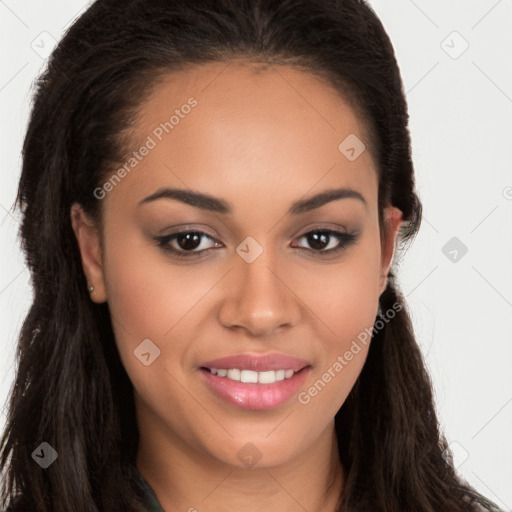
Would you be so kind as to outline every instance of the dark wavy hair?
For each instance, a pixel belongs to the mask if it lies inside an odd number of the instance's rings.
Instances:
[[[405,222],[400,231],[401,243],[410,243],[421,225],[421,203],[415,191],[406,100],[392,44],[374,10],[362,0],[97,0],[74,22],[54,51],[36,85],[35,98],[23,148],[23,163],[16,205],[22,212],[20,234],[34,289],[33,301],[22,327],[17,348],[17,373],[10,397],[6,428],[1,441],[0,466],[5,475],[1,490],[2,506],[11,505],[13,511],[47,512],[140,511],[147,505],[134,469],[138,444],[132,385],[117,354],[108,306],[91,302],[70,217],[71,204],[80,203],[88,214],[101,223],[101,202],[92,194],[127,150],[125,136],[137,112],[160,77],[186,67],[235,59],[267,65],[287,65],[328,79],[359,114],[368,134],[379,180],[379,218],[382,231],[382,207],[391,204],[402,210]],[[335,418],[339,457],[348,474],[338,510],[345,512],[451,512],[497,510],[495,505],[479,494],[456,474],[449,448],[439,426],[433,401],[432,385],[415,338],[408,311],[392,269],[386,289],[380,299],[383,312],[394,308],[396,316],[374,332],[367,359],[358,380]],[[43,470],[31,459],[31,453],[44,440],[59,451],[58,462]]]

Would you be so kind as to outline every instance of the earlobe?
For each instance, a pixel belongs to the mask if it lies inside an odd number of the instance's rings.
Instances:
[[[381,269],[380,292],[381,293],[386,289],[387,283],[387,278],[393,259],[398,232],[403,220],[403,214],[401,210],[393,206],[384,209],[385,236],[382,247],[382,260]]]
[[[72,227],[76,237],[81,256],[82,265],[87,281],[88,291],[92,300],[97,303],[102,303],[107,300],[101,250],[100,237],[99,230],[95,224],[84,211],[81,205],[74,203],[71,208],[71,219]]]

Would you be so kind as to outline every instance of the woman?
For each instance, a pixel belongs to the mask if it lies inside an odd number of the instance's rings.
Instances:
[[[19,339],[19,366],[0,457],[4,472],[3,503],[13,511],[276,510],[456,512],[498,509],[458,477],[436,418],[431,386],[393,270],[395,247],[411,240],[420,228],[421,204],[415,192],[406,103],[392,46],[376,14],[363,1],[130,1],[98,0],[75,22],[54,52],[40,81],[26,138],[18,201],[23,213],[21,233],[36,294]]]

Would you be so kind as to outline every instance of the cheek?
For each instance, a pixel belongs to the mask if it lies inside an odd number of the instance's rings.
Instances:
[[[151,338],[160,339],[168,333],[173,327],[204,295],[207,278],[192,265],[175,266],[166,261],[165,254],[145,241],[140,241],[134,236],[133,240],[118,238],[112,238],[106,250],[105,269],[109,308],[113,317],[130,336],[136,338]]]
[[[155,402],[153,406],[162,408],[161,413],[166,415],[166,404],[172,403],[176,406],[185,407],[189,398],[183,396],[183,391],[177,383],[182,381],[190,358],[190,341],[184,333],[191,322],[195,322],[202,309],[197,306],[206,291],[216,282],[212,277],[204,276],[192,266],[172,266],[160,251],[135,236],[131,239],[113,235],[105,248],[105,275],[109,306],[116,342],[122,363],[137,392],[147,400]],[[147,344],[151,361],[155,352],[159,356],[147,366],[136,355],[147,352],[140,349],[142,342]]]
[[[185,365],[184,360],[187,356],[186,339],[177,335],[191,316],[191,311],[204,293],[204,286],[197,277],[193,277],[191,265],[185,272],[168,264],[163,256],[158,250],[136,236],[130,238],[126,233],[121,237],[112,233],[105,247],[105,277],[109,308],[116,342],[122,363],[136,389],[144,395],[155,391],[151,386],[157,386],[166,379],[171,379],[164,371],[169,365],[169,370],[179,378],[178,374]],[[149,347],[151,362],[155,353],[159,356],[147,366],[137,357],[148,352],[139,347]],[[174,343],[167,343],[171,335]]]
[[[332,270],[316,273],[314,279],[308,283],[304,282],[300,292],[308,305],[318,318],[316,331],[318,335],[317,341],[322,347],[318,350],[319,358],[315,369],[306,383],[303,392],[297,397],[300,404],[306,406],[307,414],[317,417],[333,417],[341,406],[350,392],[362,369],[368,352],[376,315],[378,296],[378,281],[380,273],[380,245],[378,235],[374,235],[361,242],[358,246],[342,264],[331,266]]]
[[[325,334],[324,339],[330,339],[335,345],[357,334],[366,327],[373,325],[378,304],[380,267],[380,244],[377,231],[373,233],[368,233],[340,259],[338,263],[325,265],[319,264],[314,269],[309,262],[307,268],[301,268],[301,277],[297,276],[293,279],[297,286],[293,289],[297,294],[318,318],[320,331]]]

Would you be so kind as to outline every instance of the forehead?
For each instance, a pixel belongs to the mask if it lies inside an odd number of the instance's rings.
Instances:
[[[200,118],[201,123],[193,126],[195,131],[202,126],[206,131],[214,125],[218,128],[236,125],[237,130],[244,129],[244,133],[264,135],[279,132],[283,139],[288,132],[294,138],[305,136],[312,139],[335,133],[337,137],[349,130],[364,137],[363,133],[366,127],[358,115],[330,82],[311,73],[283,65],[264,66],[244,61],[212,62],[211,63],[189,67],[185,70],[161,75],[150,96],[141,106],[136,124],[138,129],[134,133],[141,138],[159,124],[164,123],[192,97],[199,103],[192,113],[192,118]],[[172,130],[172,136],[184,131],[183,124],[180,130]],[[187,139],[194,140],[187,132]]]
[[[245,197],[243,190],[269,198],[276,190],[287,191],[295,199],[304,195],[315,186],[321,189],[342,185],[362,189],[375,188],[376,173],[370,151],[363,151],[357,159],[351,161],[342,150],[344,140],[367,142],[364,123],[330,83],[312,74],[282,65],[263,68],[254,64],[231,62],[226,63],[212,63],[162,75],[150,95],[141,106],[132,129],[131,145],[125,159],[144,146],[152,146],[136,163],[137,172],[130,172],[124,184],[134,198],[153,193],[156,185],[177,185],[207,191],[220,197],[236,194]]]

